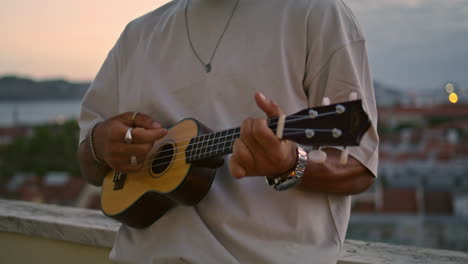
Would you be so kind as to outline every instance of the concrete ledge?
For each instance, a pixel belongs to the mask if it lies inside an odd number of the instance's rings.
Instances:
[[[5,232],[16,233],[31,236],[76,243],[91,246],[111,248],[113,244],[114,238],[120,224],[103,215],[100,211],[43,204],[18,201],[0,200],[0,232]]]
[[[344,249],[341,255],[339,263],[341,264],[356,263],[380,263],[384,264],[397,263],[410,263],[439,264],[443,263],[452,264],[464,264],[468,263],[468,253],[454,251],[434,249],[412,247],[392,245],[383,243],[373,243],[351,240],[346,240],[345,242]]]
[[[41,204],[17,201],[0,200],[0,235],[8,236],[14,233],[44,239],[76,243],[81,245],[104,248],[110,248],[120,224],[104,216],[100,211]],[[424,263],[435,264],[443,263],[456,264],[468,263],[468,253],[444,250],[398,246],[381,243],[370,243],[359,241],[347,240],[338,264],[377,263]]]
[[[110,252],[110,248],[90,246],[58,240],[54,240],[14,233],[6,233],[0,232],[0,245],[2,245],[0,252],[0,262],[3,264],[16,264],[37,263],[60,264],[64,263],[69,264],[110,264],[108,257]]]

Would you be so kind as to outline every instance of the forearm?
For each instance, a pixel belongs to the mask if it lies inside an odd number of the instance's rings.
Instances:
[[[301,190],[309,192],[317,192],[337,194],[348,195],[356,194],[364,191],[371,186],[374,180],[374,177],[370,171],[357,160],[350,156],[346,165],[340,164],[340,151],[336,149],[326,149],[327,159],[324,163],[319,163],[308,161],[301,184],[298,186]]]
[[[94,160],[90,146],[89,139],[88,137],[80,144],[78,154],[81,170],[83,177],[90,183],[96,186],[101,186],[104,178],[106,174],[110,169],[109,167],[104,165],[102,166],[98,165]]]

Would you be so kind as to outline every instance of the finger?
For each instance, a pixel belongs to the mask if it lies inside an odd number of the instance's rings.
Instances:
[[[246,176],[247,174],[247,170],[243,167],[241,161],[240,163],[239,156],[237,155],[232,155],[230,160],[229,161],[229,171],[234,178],[240,179]]]
[[[129,126],[139,127],[149,129],[161,128],[161,124],[156,121],[147,115],[141,113],[137,113],[132,123],[132,118],[135,112],[128,112],[127,114],[126,112],[125,120],[128,121]]]
[[[128,163],[126,165],[122,165],[115,169],[114,170],[121,172],[129,173],[133,172],[137,172],[137,171],[141,170],[143,165],[142,164],[136,165],[138,166],[133,166]]]
[[[230,174],[234,177],[238,179],[240,179],[246,176],[246,170],[239,164],[238,164],[237,160],[231,158],[230,162],[229,163],[229,168]]]
[[[153,143],[158,140],[162,139],[168,133],[167,129],[162,128],[154,129],[146,129],[138,127],[136,128],[135,128],[131,131],[132,135],[132,144],[144,144]]]
[[[152,148],[153,144],[148,144],[130,145],[126,144],[119,147],[119,152],[117,153],[114,152],[108,159],[108,163],[110,167],[116,170],[125,172],[132,171],[136,171],[141,169],[148,154]],[[131,161],[131,156],[135,156],[137,161],[137,166],[132,166]]]
[[[113,159],[107,163],[112,169],[117,171],[124,172],[132,172],[141,169],[142,164],[138,164],[138,166],[131,166],[131,160],[130,156],[126,157],[117,157],[119,158],[113,157]],[[137,157],[137,161],[140,162],[138,159]]]
[[[277,149],[279,146],[281,142],[267,125],[267,121],[264,119],[254,119],[252,123],[252,134],[254,138],[257,143],[263,150],[266,153],[273,151],[277,151]]]
[[[255,162],[252,155],[248,149],[242,141],[242,140],[237,139],[233,146],[233,155],[231,156],[229,169],[232,176],[239,179],[247,176],[249,171],[251,172],[254,166]]]
[[[264,149],[260,146],[255,137],[254,138],[253,125],[254,119],[250,118],[244,120],[242,125],[241,128],[240,134],[240,138],[248,150],[253,154],[255,160],[255,156],[259,153],[263,153]]]
[[[281,115],[283,113],[281,109],[278,104],[277,104],[271,99],[267,99],[262,93],[258,92],[255,95],[255,99],[256,103],[262,111],[264,111],[268,117],[272,117]]]
[[[110,146],[106,160],[109,164],[114,163],[112,164],[118,163],[123,161],[121,160],[127,160],[132,155],[138,156],[142,161],[152,148],[154,144],[131,144],[117,143]]]
[[[250,118],[246,118],[243,122],[240,129],[240,138],[245,146],[249,149],[250,152],[255,153],[255,151],[258,147],[254,137],[253,138],[252,124],[254,119]]]

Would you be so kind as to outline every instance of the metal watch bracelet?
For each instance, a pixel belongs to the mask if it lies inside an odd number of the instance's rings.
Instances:
[[[273,187],[277,191],[281,191],[289,189],[299,184],[302,180],[307,164],[307,152],[301,147],[297,145],[297,153],[298,157],[295,169],[287,175],[280,175],[272,178],[266,177],[265,178],[268,185]]]

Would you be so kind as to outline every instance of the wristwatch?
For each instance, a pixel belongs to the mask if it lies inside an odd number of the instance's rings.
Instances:
[[[268,185],[273,187],[277,191],[281,191],[289,189],[297,185],[301,182],[307,163],[307,152],[301,147],[297,145],[297,153],[298,157],[296,167],[290,172],[286,174],[279,175],[272,177],[265,177],[266,181]]]

